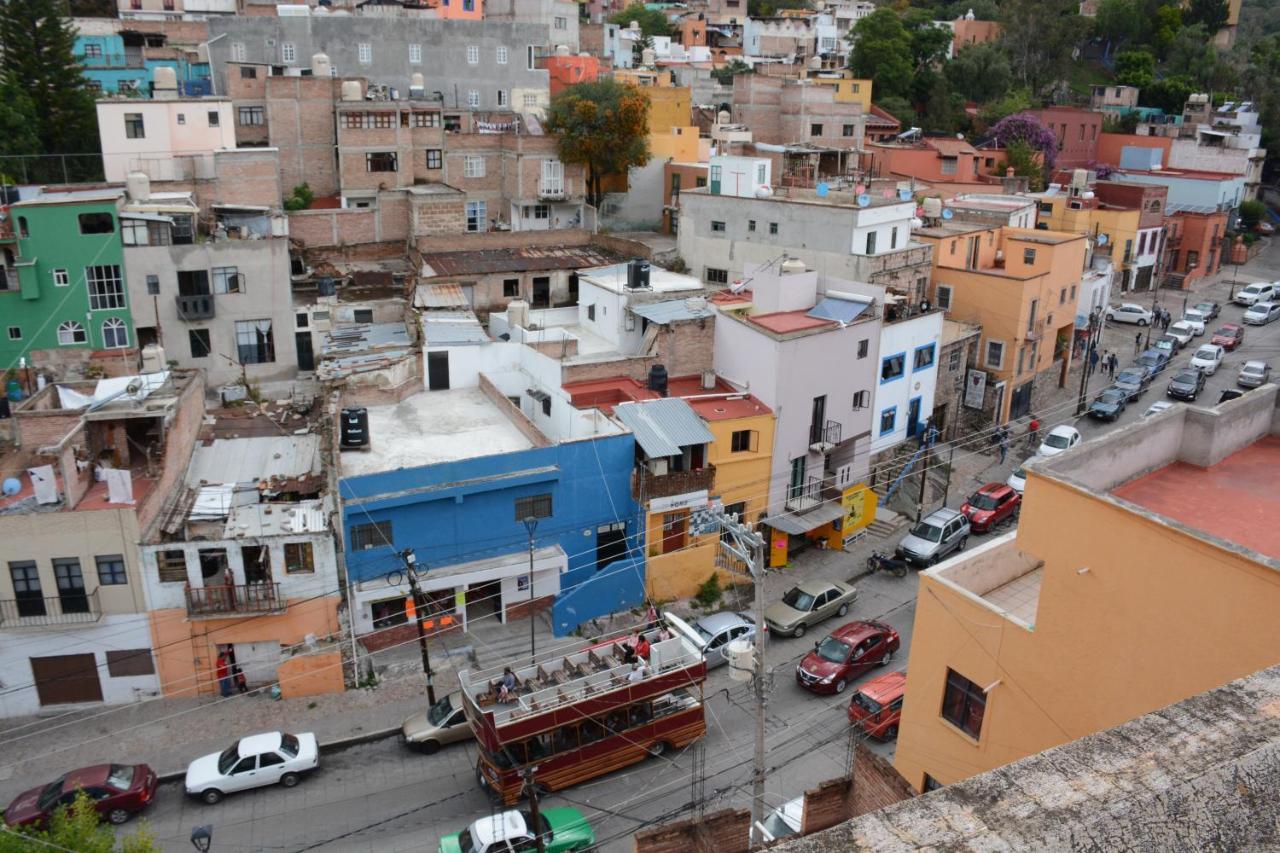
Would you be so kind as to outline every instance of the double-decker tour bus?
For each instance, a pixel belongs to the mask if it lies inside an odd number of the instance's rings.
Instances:
[[[548,791],[558,790],[660,754],[686,746],[706,734],[702,691],[707,672],[700,646],[678,629],[670,639],[652,641],[648,663],[639,671],[628,661],[627,638],[621,634],[572,653],[551,653],[513,671],[518,683],[504,702],[499,700],[503,668],[459,672],[465,712],[479,746],[477,781],[508,806],[518,801],[523,793],[526,769],[536,768],[536,785]]]

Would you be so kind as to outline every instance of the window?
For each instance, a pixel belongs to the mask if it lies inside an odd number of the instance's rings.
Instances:
[[[508,61],[508,48],[505,46],[498,46],[496,50],[496,63],[506,65]]]
[[[103,55],[102,46],[97,44],[86,44],[84,47],[84,56],[87,58],[99,58]]]
[[[462,177],[467,178],[484,178],[484,158],[478,154],[468,154],[462,161]]]
[[[866,243],[865,254],[872,255],[876,253],[877,236],[877,232],[873,231],[866,235]]]
[[[238,42],[233,42],[230,47],[231,59],[234,62],[244,62],[246,57],[246,48],[244,43]]]
[[[890,246],[891,250],[896,249],[897,238],[898,234],[898,227],[895,226],[891,228],[891,239]]]
[[[366,170],[369,172],[393,172],[397,171],[397,156],[396,152],[370,152],[366,154]]]
[[[497,105],[499,108],[507,106],[507,91],[500,89],[496,93]]]
[[[124,290],[119,265],[93,265],[85,268],[85,276],[88,287],[91,310],[103,310],[120,309],[125,307]]]
[[[433,112],[413,112],[413,127],[436,127],[440,126],[440,117],[439,113]]]
[[[220,127],[220,113],[216,111],[207,111],[207,123],[208,127]]]
[[[881,412],[880,419],[880,435],[890,434],[894,431],[896,423],[896,406],[885,409]]]
[[[777,235],[779,226],[777,222],[771,222],[769,225],[769,233],[772,235]]]
[[[300,542],[298,543],[285,543],[284,548],[284,556],[286,574],[307,573],[315,573],[312,544],[308,542]]]
[[[756,220],[749,220],[748,225],[748,232],[756,232]]]
[[[257,79],[257,71],[256,67],[242,66],[240,68],[240,75],[241,79]]]
[[[881,377],[880,382],[884,383],[900,379],[904,376],[905,370],[905,353],[899,353],[882,359]]]
[[[594,321],[596,317],[595,304],[589,304],[587,307],[587,316],[589,321]]]
[[[526,61],[528,70],[534,70],[536,67],[536,59],[535,46],[529,44],[526,48]]]
[[[756,184],[766,184],[766,177],[767,167],[763,164],[758,164],[756,170]]]
[[[942,285],[938,285],[936,289],[936,302],[939,309],[947,311],[952,309],[953,290],[951,286]]]
[[[857,358],[860,359],[866,358],[869,352],[869,339],[863,339],[858,342],[857,353]]]
[[[54,285],[58,287],[67,287],[70,283],[68,269],[58,268],[51,271]]]
[[[358,308],[353,310],[353,321],[356,323],[373,323],[373,309],[369,308],[363,309]]]
[[[264,125],[264,108],[259,106],[242,106],[238,108],[238,123],[242,126],[260,126]]]
[[[813,136],[819,137],[823,135],[823,125],[820,123],[811,123],[810,133],[812,137]]]
[[[350,536],[350,550],[354,551],[369,550],[374,548],[393,545],[392,524],[389,520],[380,522],[357,524],[352,526]]]
[[[713,232],[722,233],[726,231],[726,223],[723,221],[712,220],[711,223],[711,231]]]
[[[944,787],[935,778],[926,773],[923,778],[922,792],[927,793]]]
[[[367,114],[365,126],[381,129],[389,129],[395,127],[395,114],[388,112],[379,112],[377,113]]]
[[[556,16],[554,19],[554,28],[558,30],[567,30],[567,18],[562,16]]]
[[[238,293],[242,292],[243,282],[243,276],[238,273],[238,268],[233,266],[225,266],[223,267],[214,267],[212,271],[213,283],[213,292],[217,294]]]
[[[60,605],[63,613],[89,613],[90,609],[78,558],[54,558],[52,562],[56,580]]]
[[[22,331],[20,326],[9,326],[7,330],[8,339],[15,341],[22,339]]]
[[[1040,213],[1048,214],[1052,214],[1053,210],[1053,204],[1050,202],[1042,202],[1044,201],[1038,203],[1038,209]]]
[[[477,65],[479,62],[479,46],[471,45],[466,47],[466,60],[469,65]]]
[[[739,430],[733,432],[731,436],[731,452],[735,453],[744,452],[755,452],[758,447],[758,431],[752,430]]]
[[[988,341],[987,344],[985,363],[987,367],[998,369],[1003,366],[1003,359],[1005,347],[1004,342],[994,341]]]
[[[852,408],[856,411],[864,409],[870,406],[872,400],[870,391],[866,390],[861,390],[854,393],[852,399]]]
[[[525,93],[523,96],[523,107],[526,109],[532,109],[538,107],[539,99],[537,93]]]
[[[269,319],[241,321],[235,323],[238,358],[240,364],[272,363],[275,359],[272,324]]]
[[[531,517],[539,519],[552,517],[553,512],[552,495],[548,493],[519,498],[515,499],[515,521],[520,522],[527,518]]]
[[[63,346],[87,343],[87,336],[84,328],[79,322],[73,321],[65,321],[59,324],[57,331],[57,338],[59,345]]]
[[[487,231],[487,218],[486,203],[483,201],[468,201],[465,208],[466,214],[466,230],[469,232],[480,232]]]
[[[207,270],[181,270],[177,272],[178,288],[178,294],[182,296],[191,296],[210,295],[210,290]]]
[[[100,586],[119,585],[124,585],[128,583],[126,568],[122,555],[95,556]]]
[[[309,327],[309,314],[306,312],[298,312],[295,316],[295,326],[300,329],[305,329]]]
[[[186,583],[188,579],[185,551],[179,550],[156,552],[159,581],[163,583]]]
[[[126,138],[131,139],[141,139],[145,138],[145,131],[143,115],[139,113],[126,113],[124,116]]]
[[[845,124],[842,128],[842,136],[847,138],[855,136],[855,125],[849,124]]]
[[[543,204],[537,204],[525,207],[525,216],[537,220],[545,220],[549,219],[549,205]]]
[[[292,42],[287,41],[280,45],[280,61],[287,65],[291,65],[298,60],[298,50]]]
[[[704,273],[704,279],[710,283],[727,284],[728,280],[728,271],[724,269],[720,269],[707,267]]]
[[[948,358],[948,372],[955,373],[961,369],[963,356],[963,350],[957,347],[950,352]]]
[[[121,219],[121,238],[124,246],[144,246],[150,244],[150,223],[142,219]]]
[[[1059,304],[1064,305],[1066,300],[1067,294],[1067,290],[1065,287],[1060,290],[1060,295]]]
[[[115,229],[114,217],[108,212],[79,213],[78,218],[80,233],[85,235],[114,233]]]
[[[519,298],[519,279],[505,279],[503,282],[503,298]]]
[[[143,649],[110,650],[106,652],[107,671],[110,677],[146,676],[155,674],[155,670],[151,650]]]
[[[930,344],[916,348],[914,354],[913,371],[926,369],[931,367],[935,364],[936,352],[935,344],[931,343]]]
[[[475,109],[480,108],[480,96],[478,90],[469,90],[467,96],[468,107]]]
[[[206,358],[211,354],[210,330],[206,329],[193,329],[189,331],[189,343],[191,354],[191,358],[195,359]]]
[[[1027,265],[1034,265],[1036,258],[1036,249],[1027,248],[1023,250],[1023,262]]]
[[[986,701],[986,694],[978,685],[952,670],[948,669],[941,713],[942,717],[975,739],[980,736]]]
[[[370,43],[358,43],[358,62],[363,65],[371,64],[372,60],[372,48]]]
[[[409,47],[409,65],[422,65],[422,45],[418,44],[411,44]]]
[[[1027,328],[1028,332],[1034,332],[1036,324],[1038,304],[1038,299],[1032,299],[1030,302]]]
[[[120,318],[110,317],[103,322],[102,329],[103,345],[104,349],[122,349],[128,347],[128,335],[126,325]]]
[[[437,148],[427,148],[427,169],[441,169],[444,165],[444,152]]]

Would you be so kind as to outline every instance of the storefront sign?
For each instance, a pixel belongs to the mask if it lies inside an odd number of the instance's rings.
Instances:
[[[649,512],[668,512],[681,509],[690,509],[706,505],[708,501],[708,490],[700,490],[700,491],[659,498],[654,498],[649,501]]]
[[[841,503],[845,513],[840,526],[843,537],[843,543],[846,547],[863,535],[862,531],[874,521],[876,513],[877,495],[863,483],[842,491]]]
[[[983,408],[986,387],[988,378],[986,372],[978,369],[969,369],[967,374],[965,395],[963,401],[965,407],[979,409]]]

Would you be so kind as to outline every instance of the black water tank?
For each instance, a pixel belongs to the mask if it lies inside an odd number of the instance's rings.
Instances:
[[[650,262],[638,259],[633,259],[628,262],[627,278],[628,276],[627,286],[631,289],[641,289],[648,288],[650,284]]]
[[[668,384],[668,373],[664,365],[660,364],[656,364],[650,367],[648,382],[648,388],[664,397],[667,396]]]
[[[362,408],[344,408],[341,413],[340,440],[340,448],[354,448],[367,446],[370,439],[368,425],[367,409]]]

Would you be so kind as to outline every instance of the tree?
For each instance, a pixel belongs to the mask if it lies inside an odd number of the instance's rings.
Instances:
[[[1005,147],[1005,159],[999,166],[999,170],[1002,174],[1008,168],[1012,168],[1016,176],[1028,178],[1028,189],[1033,192],[1041,191],[1045,188],[1044,175],[1044,170],[1037,156],[1035,149],[1027,142],[1019,140],[1011,143]]]
[[[1183,18],[1187,24],[1202,24],[1210,34],[1215,34],[1226,25],[1229,18],[1228,3],[1224,0],[1190,0]]]
[[[648,130],[649,98],[640,88],[621,84],[611,79],[580,83],[566,88],[552,99],[545,126],[551,132],[559,135],[558,152],[562,162],[584,165],[587,173],[587,201],[598,208],[603,198],[602,181],[606,175],[624,173],[633,166],[643,166],[649,161]]]
[[[1002,5],[1003,34],[1001,41],[1008,53],[1014,78],[1037,95],[1050,84],[1064,79],[1086,32],[1087,20],[1079,15],[1077,0],[1006,0]]]
[[[1266,217],[1267,208],[1265,203],[1254,199],[1250,199],[1241,203],[1239,207],[1239,212],[1241,223],[1245,230],[1252,230],[1265,215]]]
[[[1195,24],[1181,29],[1167,47],[1164,68],[1166,75],[1185,76],[1202,88],[1213,89],[1215,80],[1220,76],[1218,54],[1211,42],[1211,33],[1201,24]]]
[[[0,78],[0,155],[28,155],[40,153],[40,142],[37,132],[37,123],[33,106],[30,99],[25,92]],[[14,182],[21,178],[21,170],[6,164],[2,167],[13,174],[9,174],[10,182]]]
[[[1028,89],[1011,89],[996,101],[991,102],[984,106],[979,115],[979,123],[988,128],[992,127],[1005,117],[1026,111],[1032,107],[1032,100]]]
[[[896,96],[877,97],[875,102],[878,107],[892,116],[900,122],[904,131],[911,127],[916,120],[916,112],[910,101],[905,98]]]
[[[94,97],[87,87],[82,66],[74,59],[72,49],[77,34],[69,19],[63,16],[63,5],[57,0],[8,0],[0,6],[0,42],[4,47],[0,62],[0,80],[9,90],[25,92],[30,103],[34,132],[41,152],[47,154],[97,154],[99,145]],[[69,162],[68,179],[81,180],[99,177],[101,165],[97,157],[75,159]],[[62,180],[60,165],[56,173],[44,176],[45,180]]]
[[[1107,41],[1109,49],[1117,49],[1140,38],[1144,29],[1141,13],[1136,3],[1131,0],[1101,0],[1094,21],[1094,30],[1097,35]]]
[[[1058,149],[1057,137],[1034,116],[1029,113],[1019,113],[1001,119],[991,130],[998,146],[1007,149],[1015,143],[1024,143],[1041,156],[1045,169],[1052,169]]]
[[[909,34],[914,67],[917,72],[943,60],[955,34],[950,29],[936,25],[933,16],[927,10],[911,8],[901,18],[902,24]]]
[[[1182,13],[1180,7],[1168,5],[1162,5],[1155,9],[1153,20],[1153,26],[1148,39],[1149,43],[1155,47],[1158,56],[1163,57],[1168,47],[1182,27]]]
[[[952,133],[957,129],[963,116],[964,99],[954,93],[945,75],[927,69],[915,78],[919,81],[917,100],[924,105],[922,116],[922,127],[928,131]]]
[[[993,44],[974,44],[963,47],[945,67],[947,77],[955,91],[970,100],[980,103],[986,103],[1005,93],[1010,86],[1012,75],[1007,56],[999,47]]]
[[[1156,73],[1156,59],[1149,51],[1143,49],[1119,51],[1115,56],[1115,78],[1117,83],[1140,88],[1145,88],[1154,82]]]
[[[621,11],[610,16],[609,22],[624,27],[628,27],[632,21],[638,22],[642,33],[647,37],[670,35],[671,31],[668,19],[660,11],[648,9],[643,3],[633,3]]]
[[[849,66],[856,76],[874,79],[878,97],[904,97],[909,93],[914,64],[912,37],[897,14],[890,9],[881,8],[858,21],[847,37],[851,43]]]
[[[1158,108],[1169,114],[1181,114],[1187,99],[1197,88],[1189,78],[1177,76],[1170,76],[1155,81],[1139,93],[1139,102],[1141,106]]]
[[[152,853],[159,850],[148,828],[144,826],[134,834],[123,838],[117,846],[117,837],[111,826],[102,822],[88,794],[80,790],[71,809],[63,806],[56,810],[46,831],[25,826],[0,833],[0,853],[47,853],[51,850],[72,850],[78,853]]]
[[[747,74],[754,73],[754,69],[740,59],[734,58],[720,68],[714,68],[710,73],[713,78],[722,85],[732,85],[733,78],[739,74]]]
[[[812,5],[806,0],[748,0],[748,14],[752,17],[768,17],[776,15],[779,11],[787,9],[809,9]]]

